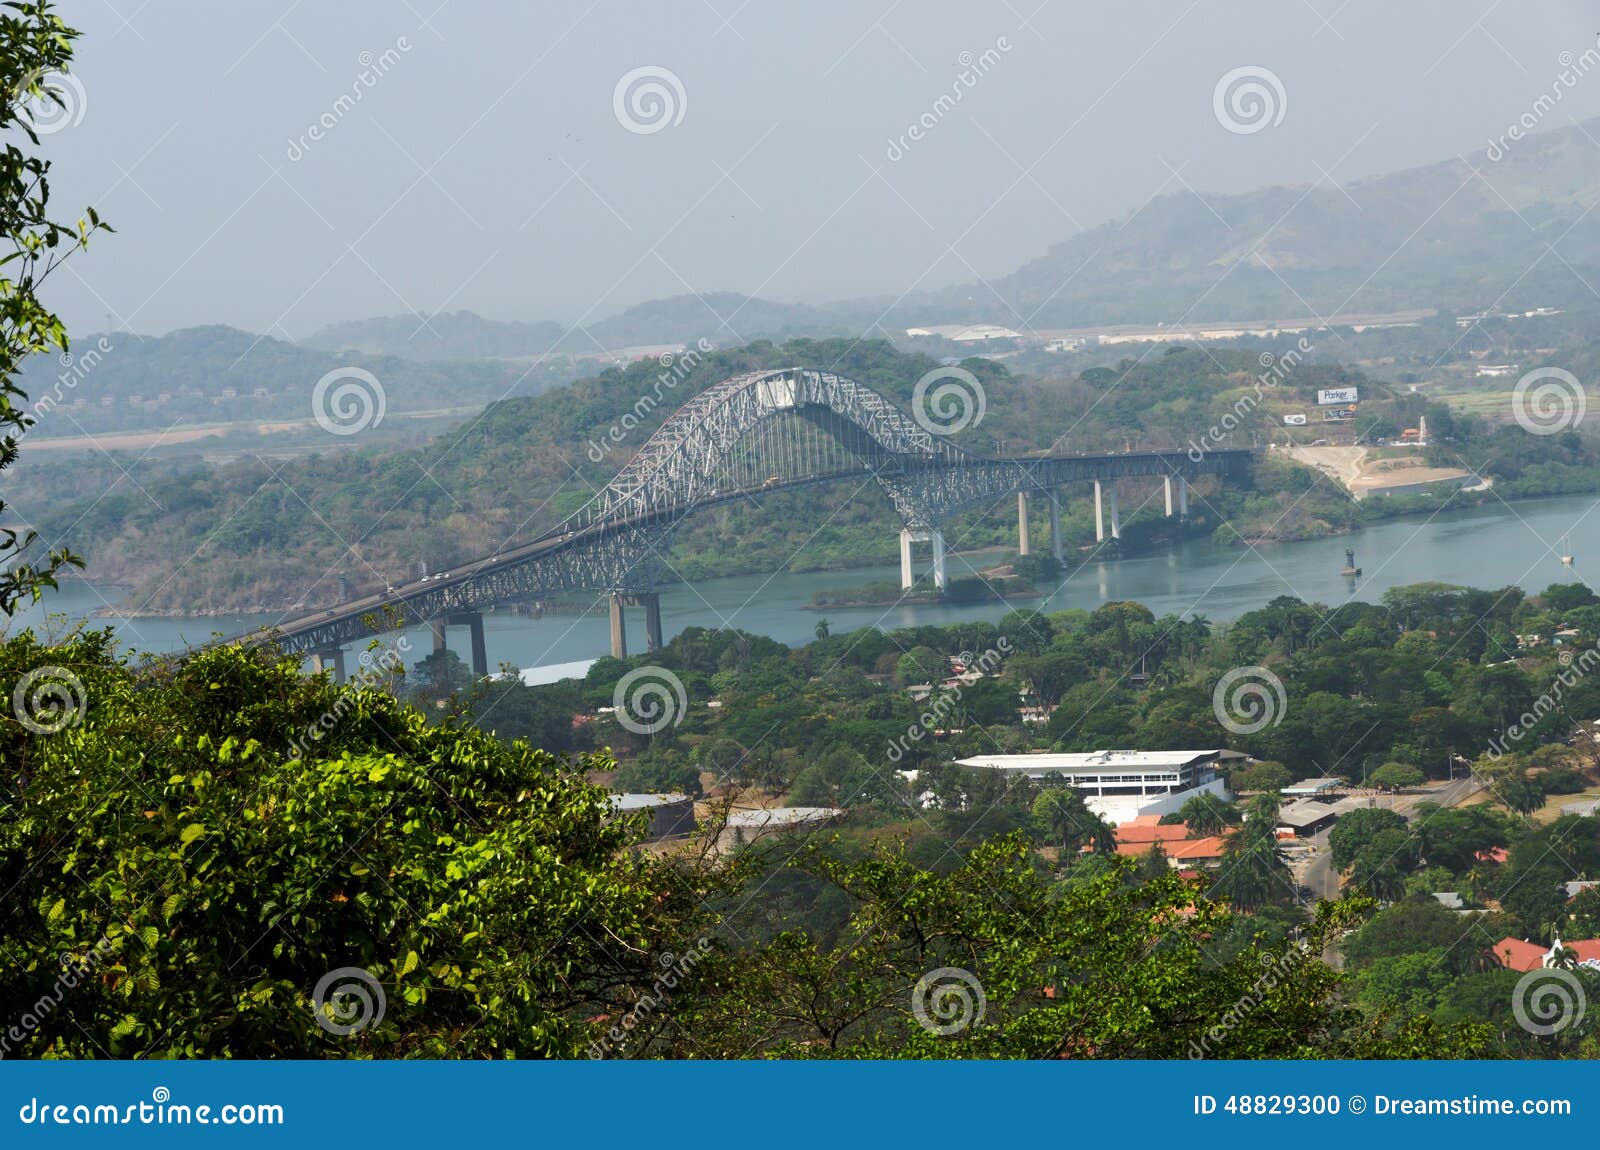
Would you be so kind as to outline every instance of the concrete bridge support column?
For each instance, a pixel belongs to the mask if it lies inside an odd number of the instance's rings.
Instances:
[[[1116,482],[1112,481],[1108,491],[1109,499],[1111,527],[1111,536],[1113,540],[1120,540],[1120,522],[1118,508]]]
[[[1165,517],[1172,517],[1174,511],[1173,488],[1173,482],[1171,474],[1164,477],[1164,491]]]
[[[913,544],[926,541],[931,545],[934,581],[937,588],[943,591],[947,586],[946,556],[942,531],[935,529],[924,531],[903,529],[900,536],[901,554],[901,589],[910,589],[915,581],[913,557]]]
[[[314,674],[327,670],[332,669],[334,676],[334,681],[342,683],[346,680],[346,672],[343,648],[333,648],[312,653],[312,666]]]
[[[1105,538],[1102,482],[1096,479],[1093,483],[1094,493],[1096,542],[1103,542]]]
[[[610,597],[610,635],[611,655],[618,659],[627,659],[626,633],[624,611],[624,597],[619,593],[612,593]]]
[[[652,592],[635,597],[635,601],[645,609],[645,626],[647,651],[659,650],[663,646],[659,593]]]
[[[446,620],[442,618],[436,618],[431,621],[432,641],[433,650],[436,654],[445,650],[447,645],[446,640]]]
[[[1029,509],[1029,500],[1027,491],[1019,491],[1017,495],[1018,517],[1018,554],[1025,556],[1031,554],[1031,540],[1028,515]]]
[[[1188,499],[1189,486],[1186,477],[1180,476],[1178,481],[1179,513],[1180,520],[1187,521],[1189,516]]]
[[[1056,489],[1052,489],[1048,492],[1050,519],[1050,542],[1052,554],[1058,562],[1063,560],[1063,543],[1060,522],[1060,507],[1059,494]]]
[[[485,676],[489,673],[482,613],[473,612],[464,617],[470,631],[470,646],[473,673],[477,676]]]

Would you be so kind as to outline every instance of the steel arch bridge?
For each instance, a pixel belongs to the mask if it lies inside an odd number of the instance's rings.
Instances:
[[[1052,493],[1063,484],[1137,477],[1189,480],[1201,475],[1226,475],[1243,466],[1252,454],[1246,450],[1043,456],[999,459],[970,452],[908,414],[873,389],[830,371],[799,367],[746,373],[707,387],[673,413],[602,490],[555,528],[538,538],[454,568],[290,620],[256,636],[297,655],[335,652],[344,644],[381,632],[433,622],[438,644],[446,622],[470,622],[486,607],[582,590],[652,597],[676,528],[690,513],[775,491],[843,481],[877,484],[886,492],[908,532],[932,532],[962,510],[1016,493]],[[481,662],[481,621],[474,630],[474,662]]]

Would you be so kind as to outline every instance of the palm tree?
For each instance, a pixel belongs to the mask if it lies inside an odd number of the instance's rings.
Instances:
[[[1115,831],[1086,806],[1081,795],[1070,786],[1058,785],[1045,788],[1034,801],[1033,814],[1053,842],[1060,843],[1063,860],[1088,844],[1098,853],[1113,853],[1116,848]]]
[[[830,636],[830,624],[828,619],[826,617],[819,619],[814,629],[815,635],[819,641]]]
[[[1249,912],[1276,901],[1292,888],[1289,872],[1272,831],[1265,834],[1252,833],[1247,829],[1232,836],[1213,890],[1228,898],[1236,907]]]

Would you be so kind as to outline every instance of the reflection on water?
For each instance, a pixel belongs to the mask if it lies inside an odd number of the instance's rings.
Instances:
[[[1600,517],[1592,495],[1479,508],[1429,518],[1415,517],[1371,527],[1355,535],[1242,548],[1190,541],[1163,551],[1109,562],[1082,556],[1069,558],[1069,573],[1046,599],[954,607],[928,605],[804,611],[812,593],[898,577],[898,568],[888,566],[840,572],[739,576],[662,589],[663,628],[668,638],[687,627],[736,627],[796,645],[813,639],[816,623],[825,613],[835,633],[863,626],[895,627],[997,618],[1017,606],[1091,609],[1108,600],[1139,600],[1156,612],[1229,620],[1282,594],[1333,605],[1354,598],[1376,601],[1390,587],[1430,580],[1489,587],[1519,584],[1531,590],[1582,577],[1586,559],[1600,563]],[[533,619],[499,613],[485,617],[489,662],[524,667],[591,658],[608,651],[608,621],[603,610]],[[99,625],[114,625],[122,643],[138,651],[165,652],[276,621],[273,614],[228,617],[94,620]],[[40,623],[45,610],[81,619],[122,593],[75,580],[20,616],[11,627]],[[1346,546],[1353,546],[1365,575],[1356,581],[1340,577]],[[635,650],[643,649],[643,612],[629,611],[629,641]],[[1568,532],[1577,561],[1574,570],[1560,566],[1558,541]],[[432,648],[426,628],[410,632],[416,658]],[[949,560],[951,578],[974,574],[974,566],[955,554]],[[465,628],[453,628],[450,646],[467,658]]]

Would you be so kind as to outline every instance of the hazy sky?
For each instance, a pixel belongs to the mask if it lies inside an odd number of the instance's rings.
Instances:
[[[1600,16],[1579,2],[1304,0],[1078,3],[839,0],[777,5],[730,0],[657,3],[457,0],[303,1],[70,0],[61,10],[81,31],[82,118],[46,138],[62,213],[92,202],[118,229],[51,284],[52,300],[79,331],[102,326],[107,314],[143,333],[214,321],[299,337],[330,321],[397,312],[469,309],[497,319],[594,320],[642,300],[692,291],[735,290],[793,302],[887,295],[1006,273],[1072,233],[1134,209],[1155,193],[1354,178],[1483,148],[1552,87],[1562,63],[1594,45]],[[1218,79],[1241,66],[1269,70],[1282,85],[1281,119],[1248,133],[1226,131],[1212,108]],[[671,115],[631,132],[614,109],[619,79],[636,68],[666,69]],[[1545,125],[1600,113],[1600,68],[1577,82]],[[924,138],[890,146],[927,113]]]

